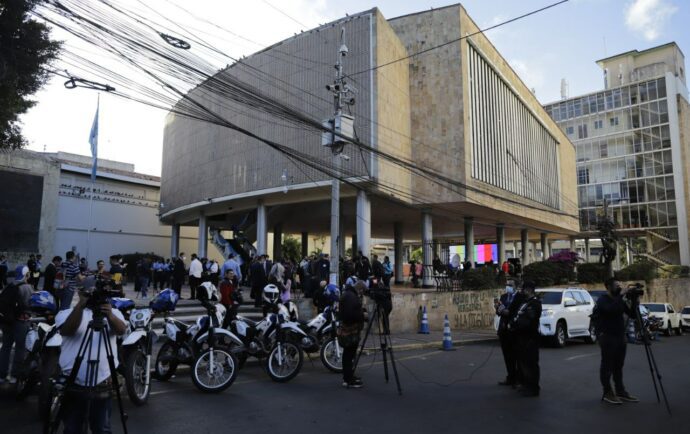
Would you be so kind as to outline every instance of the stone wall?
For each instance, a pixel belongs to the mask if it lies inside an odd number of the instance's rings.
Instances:
[[[420,308],[426,306],[430,329],[439,331],[443,329],[444,315],[448,315],[452,330],[475,329],[484,329],[493,327],[495,314],[493,306],[494,298],[499,297],[503,290],[493,290],[450,292],[393,293],[393,311],[390,317],[391,333],[413,333],[418,330],[419,322]]]
[[[644,287],[645,294],[642,299],[642,302],[667,302],[671,304],[678,310],[685,306],[690,306],[690,278],[685,278],[663,279],[659,278],[652,281],[648,284],[642,281],[638,282],[646,286]],[[586,284],[562,285],[559,287],[575,286],[590,290],[594,289],[599,290],[605,289],[602,283],[596,284]],[[623,286],[636,282],[622,282]]]

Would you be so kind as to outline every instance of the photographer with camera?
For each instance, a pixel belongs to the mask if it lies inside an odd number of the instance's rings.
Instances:
[[[536,284],[528,280],[523,282],[522,292],[524,297],[515,315],[509,323],[509,330],[515,333],[515,339],[518,373],[518,377],[521,384],[519,391],[524,397],[538,397],[540,392],[539,341],[540,343],[539,326],[542,310],[541,299],[535,294]]]
[[[600,380],[603,388],[602,401],[614,405],[620,405],[623,401],[630,402],[640,402],[637,398],[629,394],[624,387],[622,371],[626,354],[626,342],[625,335],[626,325],[625,314],[632,317],[634,313],[623,297],[639,296],[636,291],[642,292],[638,289],[624,292],[619,282],[612,278],[608,278],[605,283],[607,293],[598,298],[592,314],[592,323],[594,324],[601,350]],[[611,386],[611,376],[615,386],[615,393]]]
[[[94,332],[90,347],[86,349],[86,357],[80,365],[73,384],[66,389],[61,414],[65,434],[80,433],[87,417],[92,433],[110,433],[112,379],[105,346],[109,344],[114,356],[114,365],[118,364],[116,337],[125,333],[126,325],[123,315],[117,310],[113,310],[107,299],[113,281],[99,280],[90,275],[83,282],[83,288],[78,292],[79,300],[76,306],[59,312],[55,321],[63,338],[60,357],[60,367],[64,375],[70,376],[81,346],[91,322],[105,321],[104,327],[111,331],[109,343],[100,336],[101,332]],[[87,372],[92,374],[87,377]]]
[[[360,334],[364,326],[364,313],[362,303],[363,294],[366,289],[366,284],[362,281],[358,281],[354,286],[346,285],[341,297],[339,304],[340,324],[337,331],[338,342],[343,348],[342,360],[343,372],[343,387],[350,388],[359,388],[363,387],[363,383],[361,379],[354,376],[354,364],[358,346],[360,339]]]

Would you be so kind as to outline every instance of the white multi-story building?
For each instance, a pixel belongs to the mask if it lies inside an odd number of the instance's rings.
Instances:
[[[684,66],[684,55],[674,42],[642,51],[633,50],[597,61],[604,72],[605,85],[604,90],[548,104],[544,108],[560,126],[576,147],[578,196],[581,238],[596,238],[597,218],[606,204],[627,249],[629,263],[631,255],[643,256],[660,264],[675,264],[690,265],[690,250],[688,217],[690,202],[690,111]]]

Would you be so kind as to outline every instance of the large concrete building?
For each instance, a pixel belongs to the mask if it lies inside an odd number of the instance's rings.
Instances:
[[[136,172],[133,164],[99,159],[96,182],[90,183],[92,158],[63,152],[43,153],[24,150],[0,152],[0,185],[4,186],[0,199],[0,253],[7,256],[11,265],[25,262],[30,254],[42,253],[45,266],[53,255],[64,256],[66,251],[73,250],[89,260],[92,267],[98,259],[107,260],[110,255],[140,252],[165,256],[169,253],[170,235],[168,228],[159,222],[159,178]],[[180,237],[182,248],[191,253],[197,248],[197,231],[185,227]],[[210,252],[219,258],[218,252]]]
[[[548,104],[545,108],[576,146],[579,216],[582,239],[596,238],[596,222],[605,200],[626,248],[628,264],[634,254],[661,264],[690,264],[689,220],[690,204],[690,114],[683,53],[674,42],[641,51],[629,51],[597,61],[604,73],[604,90]]]
[[[376,149],[376,153],[349,143],[343,152],[351,158],[342,165],[348,179],[341,191],[341,240],[352,234],[353,248],[369,252],[372,237],[395,240],[396,267],[402,267],[402,240],[425,244],[424,263],[431,264],[433,243],[463,243],[467,258],[473,259],[475,243],[497,243],[496,261],[505,258],[506,242],[519,241],[524,263],[546,253],[551,239],[566,239],[578,231],[574,146],[492,44],[479,30],[460,4],[389,19],[376,8],[307,31],[273,45],[219,72],[214,79],[201,84],[180,101],[176,109],[183,109],[192,100],[257,135],[319,159],[325,168],[334,165],[330,152],[321,145],[321,131],[296,128],[285,121],[223,97],[215,86],[222,80],[238,80],[316,120],[324,120],[333,114],[332,96],[324,87],[332,80],[342,27],[349,50],[344,72],[349,83],[357,89],[356,102],[352,108],[357,139]],[[202,240],[198,250],[205,251],[209,227],[222,230],[241,229],[261,253],[268,251],[268,233],[272,231],[277,242],[282,234],[330,233],[330,177],[316,168],[296,162],[241,133],[170,112],[165,128],[161,184],[162,222],[172,225],[173,239],[182,226],[197,226]],[[410,170],[381,154],[411,162],[425,172]],[[409,57],[415,53],[444,43],[443,47]]]

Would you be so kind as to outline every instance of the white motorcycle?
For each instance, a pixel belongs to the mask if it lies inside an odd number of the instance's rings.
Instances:
[[[137,405],[145,404],[150,394],[151,382],[150,374],[152,346],[158,337],[152,329],[154,311],[150,308],[135,308],[132,300],[124,298],[111,298],[111,304],[122,312],[127,320],[127,330],[120,344],[121,371],[124,376],[126,389],[131,401]]]
[[[227,310],[221,305],[215,305],[208,301],[201,301],[207,310],[207,314],[198,318],[194,325],[189,325],[169,316],[165,317],[165,327],[163,337],[165,341],[161,347],[156,358],[155,369],[156,377],[162,381],[166,381],[173,376],[179,364],[186,364],[192,367],[192,380],[196,387],[205,392],[219,392],[230,386],[235,380],[239,366],[236,356],[230,350],[231,346],[242,345],[242,341],[231,332],[221,327]],[[207,300],[217,301],[217,295],[212,294],[218,291],[208,281],[196,290],[200,292],[206,283],[213,288],[208,290],[209,294]]]
[[[337,329],[337,321],[335,307],[333,304],[325,308],[323,312],[319,313],[317,316],[306,322],[300,322],[301,329],[310,337],[308,345],[303,345],[304,352],[313,353],[319,351],[321,360],[324,366],[329,370],[336,373],[342,373],[342,354],[343,350],[338,343],[336,331]]]
[[[232,332],[241,339],[241,344],[233,347],[232,352],[237,354],[241,367],[250,355],[259,359],[266,359],[265,368],[271,379],[277,382],[286,382],[298,375],[303,363],[303,352],[302,347],[311,343],[311,338],[301,329],[299,324],[290,320],[290,313],[284,304],[275,304],[274,312],[268,314],[265,318],[258,322],[253,321],[239,315],[232,322],[230,327]]]

